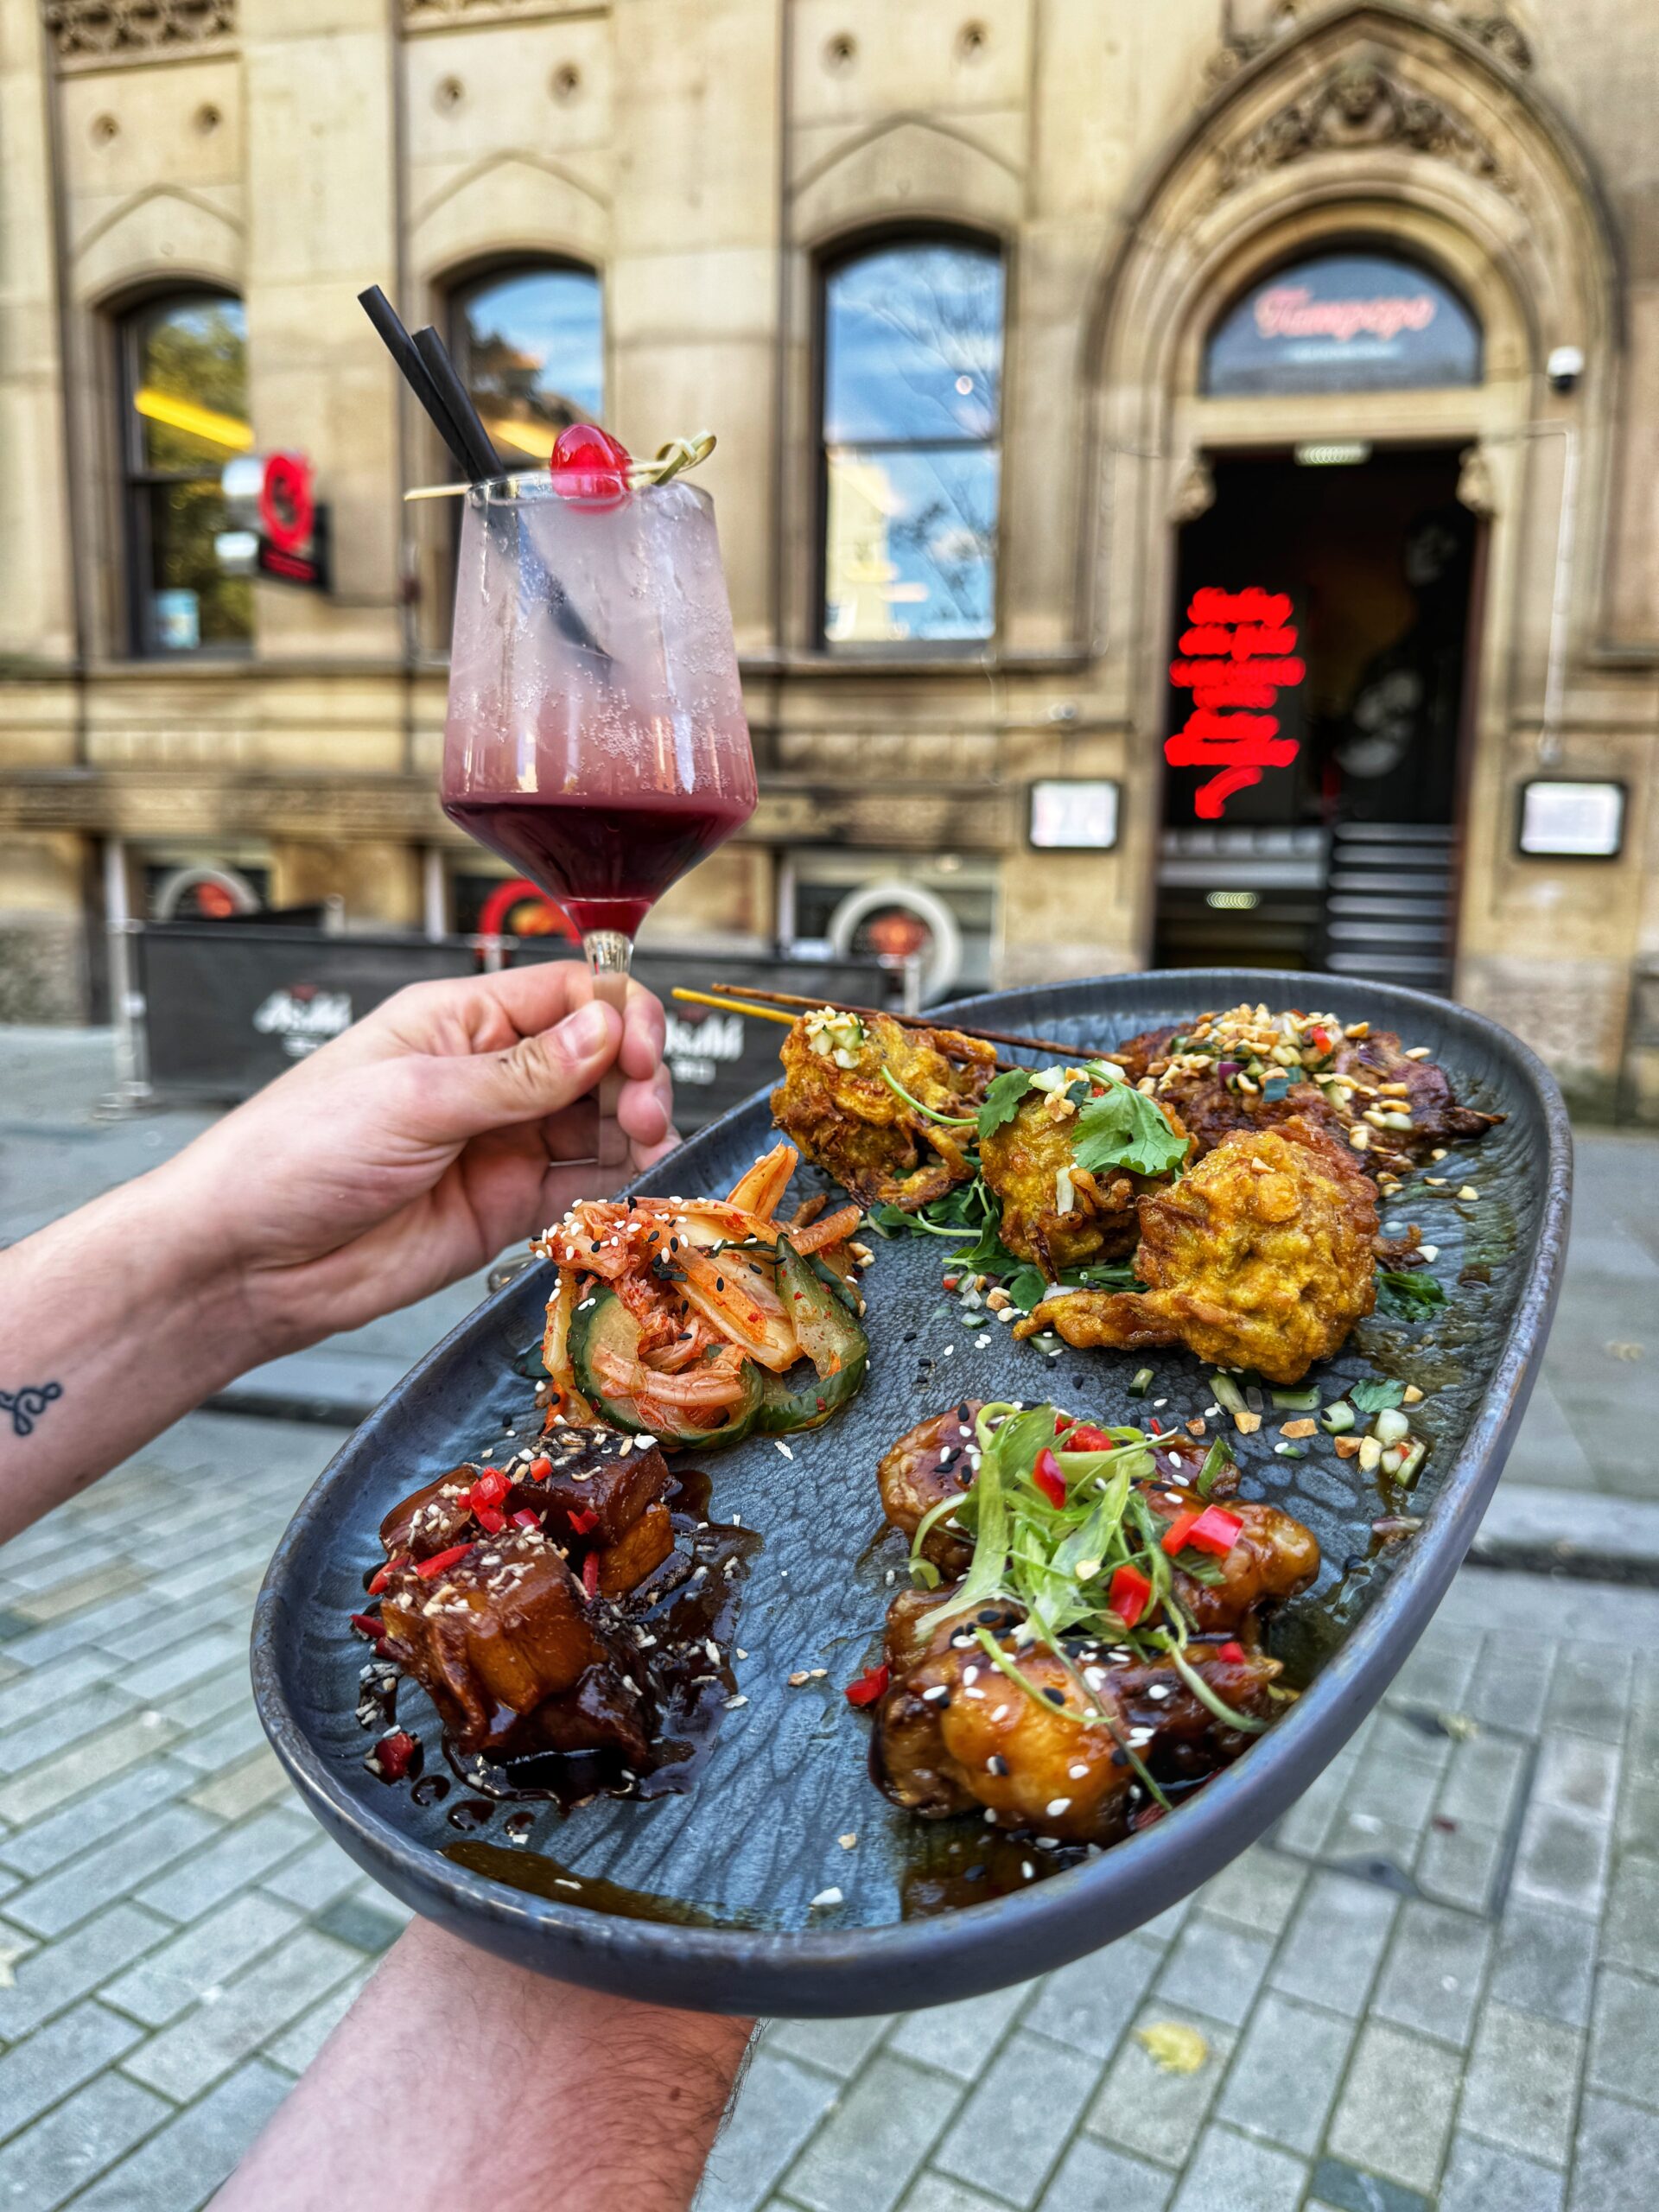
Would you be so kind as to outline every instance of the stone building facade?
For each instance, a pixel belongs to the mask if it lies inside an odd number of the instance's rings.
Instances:
[[[480,272],[543,261],[594,270],[602,289],[605,420],[636,449],[709,425],[721,441],[701,478],[715,496],[763,798],[747,832],[669,895],[652,927],[733,945],[822,933],[828,908],[863,885],[909,882],[944,903],[988,976],[1011,982],[1137,967],[1174,945],[1243,946],[1281,875],[1309,891],[1311,954],[1411,974],[1338,912],[1312,785],[1297,822],[1198,830],[1171,806],[1169,676],[1196,531],[1230,513],[1236,569],[1255,499],[1300,497],[1294,466],[1363,459],[1320,477],[1308,588],[1339,598],[1344,514],[1404,512],[1388,472],[1411,455],[1470,520],[1452,762],[1434,824],[1455,991],[1530,1038],[1586,1096],[1643,1087],[1638,977],[1659,943],[1652,791],[1659,687],[1659,58],[1643,0],[0,0],[0,1014],[74,1020],[96,1004],[104,917],[193,862],[247,876],[278,907],[340,896],[349,927],[454,927],[454,878],[474,863],[437,808],[448,542],[444,509],[401,501],[448,467],[356,303],[369,283],[439,327]],[[825,620],[825,275],[868,247],[912,238],[971,244],[1000,268],[1000,420],[984,634],[938,638]],[[241,302],[252,438],[308,456],[331,519],[329,591],[255,580],[245,650],[145,652],[134,634],[118,331],[137,307],[190,290]],[[1358,253],[1444,286],[1473,320],[1479,365],[1454,382],[1337,373],[1230,390],[1212,347],[1230,309],[1268,278]],[[1623,801],[1616,852],[1554,858],[1519,849],[1522,787],[1566,781]],[[1033,844],[1033,785],[1116,814],[1083,849]],[[1179,938],[1184,899],[1216,939]],[[842,512],[833,559],[862,541]],[[1375,925],[1414,938],[1384,897]]]

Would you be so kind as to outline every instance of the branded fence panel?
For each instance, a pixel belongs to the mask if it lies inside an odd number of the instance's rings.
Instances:
[[[213,923],[142,925],[131,931],[148,1084],[159,1096],[232,1101],[246,1096],[410,982],[479,973],[483,954],[475,940],[336,935],[242,923],[232,928]],[[721,958],[648,952],[639,957],[635,972],[670,1010],[667,1057],[676,1084],[677,1122],[683,1132],[699,1128],[775,1075],[780,1027],[762,1019],[674,1002],[668,995],[675,984],[714,990],[735,983],[874,1005],[893,1001],[897,978],[873,962],[805,963],[765,958]],[[503,948],[511,962],[572,957],[571,949],[550,940],[521,940]]]

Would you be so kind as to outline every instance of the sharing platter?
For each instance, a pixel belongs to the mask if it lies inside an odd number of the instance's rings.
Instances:
[[[535,1242],[539,1262],[435,1351],[325,1473],[274,1560],[256,1622],[255,1685],[277,1751],[340,1840],[406,1899],[527,1964],[649,1998],[734,2009],[850,2011],[957,1997],[1090,1948],[1154,1912],[1243,1847],[1319,1770],[1398,1666],[1465,1548],[1520,1409],[1553,1299],[1567,1199],[1565,1127],[1548,1075],[1504,1033],[1434,1000],[1325,977],[1182,974],[1065,987],[908,1020],[870,1008],[779,1008],[780,1080],[615,1200],[580,1205]]]

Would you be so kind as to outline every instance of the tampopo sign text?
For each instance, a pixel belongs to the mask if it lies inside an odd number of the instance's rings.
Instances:
[[[1329,253],[1306,258],[1263,280],[1240,298],[1215,327],[1206,350],[1205,390],[1213,396],[1292,394],[1472,384],[1481,378],[1480,328],[1464,302],[1436,276],[1415,264],[1382,254]]]
[[[1230,796],[1260,783],[1264,769],[1291,766],[1300,749],[1297,739],[1282,735],[1275,708],[1281,690],[1300,684],[1306,671],[1295,651],[1298,640],[1289,595],[1253,588],[1234,593],[1208,587],[1194,593],[1169,674],[1172,686],[1192,694],[1192,707],[1182,727],[1165,741],[1165,757],[1172,767],[1213,770],[1194,793],[1194,811],[1202,821],[1219,820]]]

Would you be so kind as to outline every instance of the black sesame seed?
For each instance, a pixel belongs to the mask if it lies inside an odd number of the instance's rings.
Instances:
[[[906,1332],[901,1338],[901,1341],[907,1344],[916,1341],[918,1332]]]
[[[987,1607],[980,1610],[976,1616],[978,1622],[988,1626],[994,1626],[999,1624],[1002,1617],[999,1610],[993,1607]]]
[[[1056,1687],[1046,1687],[1043,1694],[1055,1706],[1063,1709],[1065,1702],[1064,1692]]]
[[[1121,1747],[1114,1750],[1111,1755],[1112,1766],[1122,1769],[1128,1764],[1128,1756],[1127,1751]]]
[[[978,1881],[986,1878],[986,1869],[981,1865],[964,1869],[963,1875],[963,1881]]]

